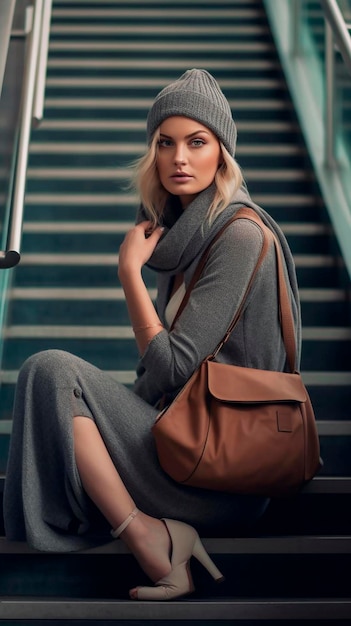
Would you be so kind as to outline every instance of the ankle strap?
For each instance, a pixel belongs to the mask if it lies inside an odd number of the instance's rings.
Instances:
[[[126,529],[129,524],[135,517],[139,511],[136,507],[132,512],[118,528],[114,530],[111,530],[111,534],[114,538],[118,538],[122,532]]]

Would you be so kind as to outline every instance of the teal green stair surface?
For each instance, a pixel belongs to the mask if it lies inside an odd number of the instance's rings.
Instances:
[[[286,235],[295,258],[300,291],[303,325],[302,374],[315,408],[324,465],[318,477],[296,498],[272,502],[260,523],[233,538],[229,527],[221,537],[204,539],[227,575],[223,586],[213,586],[195,565],[197,594],[172,605],[127,602],[127,588],[143,580],[140,570],[118,542],[78,555],[42,555],[0,538],[0,623],[68,623],[135,624],[152,623],[255,624],[259,622],[351,623],[350,583],[344,572],[350,570],[351,416],[351,324],[350,285],[334,232],[307,152],[260,0],[210,2],[197,0],[171,2],[132,0],[86,1],[53,0],[44,120],[32,133],[28,166],[21,262],[11,273],[1,372],[0,453],[1,488],[5,479],[14,392],[19,368],[28,356],[42,349],[59,348],[73,352],[109,372],[116,379],[131,387],[138,356],[118,275],[118,247],[134,220],[138,200],[128,186],[132,162],[145,152],[145,122],[148,109],[159,90],[190,67],[203,67],[215,75],[229,100],[238,129],[237,158],[253,198],[277,220]],[[144,274],[151,296],[155,296],[155,275],[146,268]]]

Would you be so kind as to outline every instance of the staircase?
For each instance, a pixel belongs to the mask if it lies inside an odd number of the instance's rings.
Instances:
[[[127,589],[143,579],[137,566],[118,541],[80,554],[39,554],[22,545],[0,539],[0,622],[84,623],[187,624],[196,620],[208,626],[223,622],[253,624],[263,622],[350,623],[351,516],[349,503],[351,489],[350,420],[351,380],[351,328],[350,285],[327,214],[314,177],[274,49],[261,0],[189,0],[165,1],[157,0],[54,0],[44,121],[31,139],[21,264],[13,271],[1,373],[0,470],[4,484],[14,389],[19,367],[30,354],[49,347],[68,350],[110,372],[116,379],[128,385],[132,384],[137,354],[117,273],[119,243],[133,221],[138,200],[126,189],[130,163],[145,150],[145,115],[159,89],[191,67],[207,68],[217,78],[231,104],[238,129],[237,156],[253,199],[264,207],[281,225],[294,252],[301,295],[303,326],[302,372],[315,408],[325,466],[318,477],[296,498],[273,501],[259,524],[235,537],[208,537],[203,541],[226,574],[226,582],[215,589],[194,563],[197,592],[188,598],[169,603],[134,603],[127,600]],[[144,272],[150,291],[154,293],[154,275]]]

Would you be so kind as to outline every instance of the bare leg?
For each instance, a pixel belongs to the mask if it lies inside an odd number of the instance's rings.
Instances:
[[[109,455],[102,438],[95,424],[91,419],[82,416],[78,416],[73,418],[73,425],[76,461],[81,480],[85,491],[111,525],[112,529],[117,528],[130,514],[135,507],[135,503],[126,489]],[[145,573],[155,582],[167,574],[171,568],[169,557],[170,547],[170,538],[163,522],[140,512],[122,533],[121,538],[127,545],[138,561]]]

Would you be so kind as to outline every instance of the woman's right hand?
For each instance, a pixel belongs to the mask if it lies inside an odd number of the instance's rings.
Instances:
[[[151,232],[152,224],[150,221],[143,221],[138,224],[128,231],[119,249],[119,263],[118,274],[121,281],[129,276],[132,272],[140,272],[142,267],[150,258],[158,242],[162,235],[163,231],[163,227],[157,227]]]

